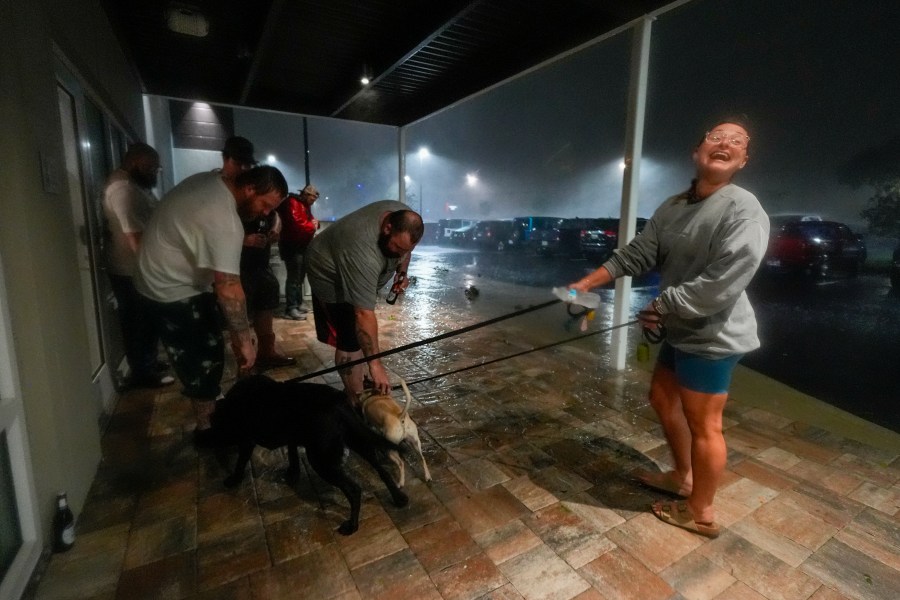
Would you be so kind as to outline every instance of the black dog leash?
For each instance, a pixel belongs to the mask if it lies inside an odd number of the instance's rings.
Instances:
[[[311,373],[289,379],[288,382],[299,382],[377,359],[437,341],[465,333],[505,320],[526,314],[562,302],[558,299],[549,301],[503,315],[465,327],[440,334],[436,336],[385,351]]]
[[[439,378],[492,364],[498,362],[510,359],[534,352],[546,349],[575,341],[592,336],[609,332],[624,327],[636,324],[638,320],[631,321],[600,330],[589,332],[533,348],[508,355],[453,370],[443,373],[412,381],[406,382],[408,386],[433,380]],[[402,385],[396,385],[391,388],[393,390],[401,389]]]

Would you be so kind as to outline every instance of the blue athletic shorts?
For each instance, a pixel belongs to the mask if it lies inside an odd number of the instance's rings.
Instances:
[[[657,362],[670,369],[675,373],[677,381],[680,386],[693,391],[711,394],[720,394],[728,392],[733,372],[736,365],[744,354],[738,354],[716,359],[707,358],[679,350],[664,341],[657,358]]]

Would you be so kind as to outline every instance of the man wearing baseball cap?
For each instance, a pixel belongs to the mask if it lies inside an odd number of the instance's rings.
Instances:
[[[281,222],[276,211],[263,215],[258,215],[251,219],[242,219],[245,234],[241,254],[240,273],[241,283],[246,296],[247,311],[258,341],[256,366],[258,371],[293,365],[297,360],[282,353],[276,346],[276,338],[273,328],[274,311],[279,305],[279,284],[270,264],[270,251],[272,244],[278,240],[281,228]],[[236,178],[256,164],[253,144],[245,137],[235,136],[227,139],[222,152],[223,163],[220,173],[225,182],[234,182]]]
[[[282,222],[282,229],[279,241],[279,253],[285,264],[287,274],[285,290],[286,305],[284,317],[296,320],[306,320],[307,309],[302,307],[303,295],[303,282],[306,275],[304,267],[304,254],[319,226],[319,222],[312,216],[311,207],[319,197],[319,192],[314,185],[306,185],[298,194],[290,194],[277,210]]]

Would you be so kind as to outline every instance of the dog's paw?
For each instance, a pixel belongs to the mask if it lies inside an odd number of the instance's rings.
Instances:
[[[224,484],[226,488],[232,488],[236,487],[241,483],[242,477],[234,475],[228,477],[224,480]]]
[[[354,533],[358,530],[358,523],[356,523],[351,520],[347,520],[339,527],[337,531],[342,535],[348,536]]]

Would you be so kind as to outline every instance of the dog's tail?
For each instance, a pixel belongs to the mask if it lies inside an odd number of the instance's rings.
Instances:
[[[406,399],[405,403],[403,406],[402,412],[400,418],[403,419],[408,415],[408,410],[411,399],[411,395],[404,379],[400,378],[400,383],[404,391]]]

